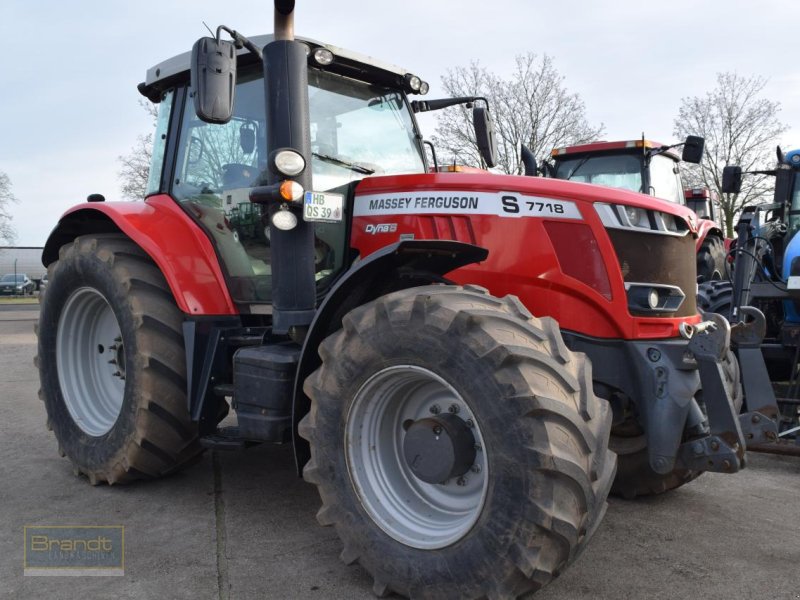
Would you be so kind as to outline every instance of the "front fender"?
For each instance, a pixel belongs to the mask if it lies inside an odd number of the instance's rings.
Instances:
[[[485,260],[488,256],[488,250],[474,245],[460,242],[440,240],[406,240],[387,246],[353,265],[338,281],[321,304],[311,324],[302,349],[295,380],[292,408],[294,454],[299,475],[310,456],[309,446],[297,433],[297,425],[310,408],[310,400],[303,391],[303,381],[322,364],[317,349],[322,341],[341,327],[343,317],[351,310],[390,292],[438,282],[447,283],[443,275],[460,267]]]
[[[708,236],[716,236],[724,243],[725,238],[721,229],[713,221],[706,219],[700,219],[698,226],[696,242],[696,249],[698,252]]]
[[[205,232],[167,195],[150,196],[145,202],[98,202],[76,205],[66,212],[50,235],[43,250],[42,261],[45,266],[58,259],[59,248],[81,235],[103,233],[122,232],[138,245],[152,258],[164,276],[180,309],[188,315],[227,315],[239,314],[229,293],[214,248]]]

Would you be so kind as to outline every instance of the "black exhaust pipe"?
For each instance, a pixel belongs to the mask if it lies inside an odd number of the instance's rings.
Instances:
[[[306,190],[312,190],[310,126],[308,95],[307,58],[305,45],[294,40],[294,0],[275,0],[275,39],[265,47],[263,56],[267,127],[267,144],[269,157],[278,149],[292,149],[302,155],[305,160],[306,168],[298,176],[288,177],[279,173],[273,168],[268,169],[268,185],[276,184],[292,178]],[[302,202],[293,204],[290,208],[297,218],[297,226],[287,231],[270,227],[272,282],[273,334],[286,334],[308,326],[314,317],[316,298],[314,251],[314,226],[302,219]],[[281,208],[281,203],[271,202],[269,211],[270,223],[273,214]]]
[[[274,35],[274,40],[285,40],[290,41],[294,40],[294,12],[295,0],[275,0]]]

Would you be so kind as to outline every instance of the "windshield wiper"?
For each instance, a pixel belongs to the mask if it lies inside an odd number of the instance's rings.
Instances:
[[[315,152],[311,152],[313,156],[318,158],[321,160],[347,168],[355,172],[368,175],[374,174],[375,170],[371,169],[352,163],[343,160],[335,157]]]
[[[570,180],[583,165],[589,160],[590,156],[586,156],[582,159],[581,159],[575,167],[569,174],[566,178],[566,180]]]

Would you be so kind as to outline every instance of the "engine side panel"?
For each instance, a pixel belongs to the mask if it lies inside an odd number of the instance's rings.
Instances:
[[[364,257],[397,240],[410,239],[456,240],[487,248],[490,253],[487,261],[463,267],[448,274],[448,278],[458,283],[486,286],[495,295],[517,295],[536,316],[553,316],[564,329],[599,338],[630,339],[677,338],[679,323],[700,321],[696,314],[682,318],[658,317],[633,317],[629,312],[621,267],[608,234],[593,206],[594,202],[634,205],[682,216],[688,223],[689,209],[649,197],[606,188],[549,179],[471,174],[435,174],[371,178],[362,181],[356,190],[352,243]],[[564,244],[562,238],[574,231],[574,244]],[[696,293],[692,289],[684,291],[688,298]],[[588,263],[585,268],[579,268],[581,261]]]

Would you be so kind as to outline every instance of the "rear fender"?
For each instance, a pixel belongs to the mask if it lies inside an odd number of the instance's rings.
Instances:
[[[297,425],[310,409],[310,400],[303,391],[304,380],[322,364],[318,352],[318,347],[325,338],[341,328],[343,317],[351,310],[390,292],[435,283],[449,283],[443,275],[460,267],[485,260],[488,255],[488,250],[467,243],[439,240],[407,240],[390,245],[370,255],[365,259],[356,263],[336,284],[319,307],[304,342],[296,376],[292,405],[293,443],[298,475],[310,457],[309,444],[297,435]]]
[[[96,202],[77,205],[66,212],[50,235],[43,250],[42,261],[45,266],[58,259],[59,249],[81,235],[118,232],[124,233],[152,258],[163,274],[180,309],[188,315],[236,315],[238,311],[230,295],[214,248],[205,232],[167,195],[150,196],[145,202]]]

